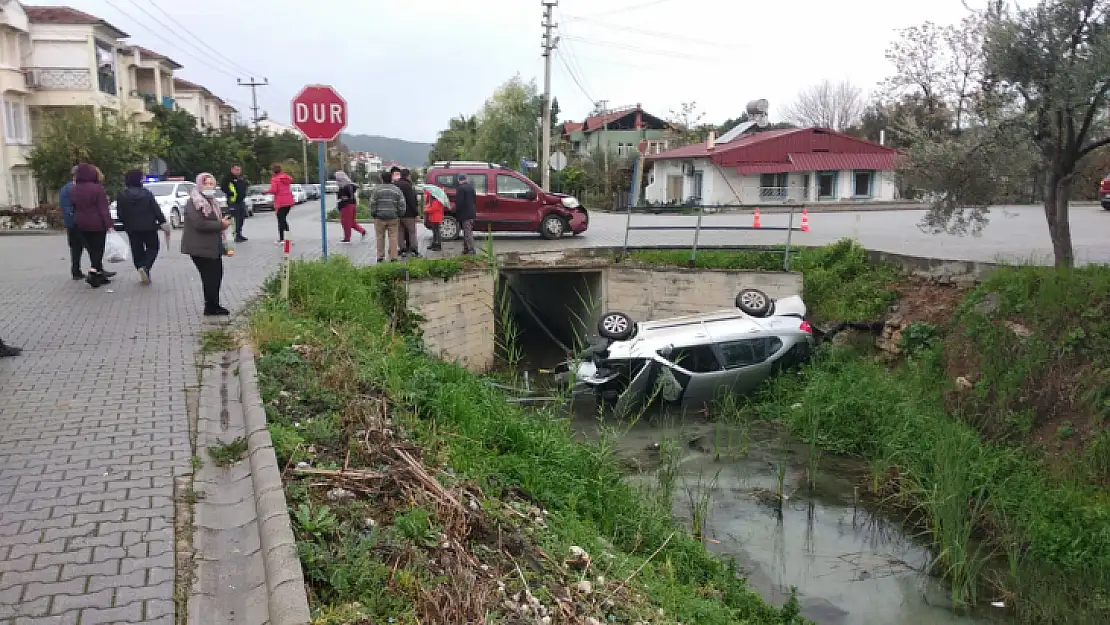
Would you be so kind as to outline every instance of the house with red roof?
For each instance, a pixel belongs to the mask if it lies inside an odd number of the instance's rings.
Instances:
[[[717,143],[711,135],[707,141],[648,156],[650,168],[643,197],[647,202],[684,204],[691,201],[704,206],[730,205],[753,205],[788,202],[888,201],[897,199],[899,190],[893,173],[897,150],[824,128],[797,128],[765,131],[737,136],[726,143]]]
[[[631,157],[637,154],[640,140],[648,140],[648,153],[659,153],[667,150],[674,138],[674,133],[669,123],[644,111],[639,103],[633,106],[599,112],[586,118],[583,122],[568,121],[563,123],[561,137],[570,147],[571,155],[585,157],[608,150],[610,154],[619,157]]]

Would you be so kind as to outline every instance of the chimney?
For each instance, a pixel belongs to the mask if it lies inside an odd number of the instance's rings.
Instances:
[[[715,147],[715,132],[712,130],[710,130],[707,139],[706,146],[708,151],[712,151]]]
[[[885,145],[885,129],[881,129],[883,130],[880,130],[879,139],[879,144],[881,145]]]

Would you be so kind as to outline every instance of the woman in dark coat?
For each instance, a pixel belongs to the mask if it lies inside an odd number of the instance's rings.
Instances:
[[[89,254],[91,267],[86,280],[93,289],[109,282],[111,274],[103,270],[103,258],[107,233],[114,231],[114,224],[109,211],[109,205],[105,189],[99,181],[99,173],[96,167],[88,163],[83,163],[78,166],[74,185],[70,192],[70,198],[73,204],[75,225]]]
[[[230,220],[222,215],[218,204],[215,198],[216,180],[211,174],[203,173],[196,178],[196,184],[184,209],[184,232],[181,245],[181,252],[190,255],[201,277],[204,296],[204,316],[219,316],[230,315],[229,311],[220,304],[220,290],[223,274],[222,257],[224,253],[223,240],[225,231],[230,225]]]
[[[153,194],[143,186],[143,172],[138,169],[132,169],[125,174],[125,188],[117,195],[117,214],[129,239],[134,264],[143,284],[151,284],[150,273],[159,252],[158,230],[164,230],[167,245],[170,239],[170,231],[166,224],[166,219]]]

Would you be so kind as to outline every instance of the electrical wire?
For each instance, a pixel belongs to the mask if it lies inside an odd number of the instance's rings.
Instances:
[[[646,2],[605,11],[594,14],[592,16],[600,16],[607,15],[645,8],[667,2],[672,0],[650,0]]]
[[[201,39],[182,24],[179,28],[199,43],[199,44],[208,49],[231,65],[248,74],[258,75],[258,72],[254,72],[242,65],[238,63]],[[180,22],[182,21],[169,13],[153,0],[147,0],[153,7],[172,21]]]
[[[567,39],[584,43],[590,45],[594,45],[613,48],[642,53],[690,60],[709,61],[715,61],[720,59],[714,57],[691,55],[670,51],[653,49],[582,37],[565,37]]]
[[[177,47],[177,44],[173,42],[156,30],[138,21],[136,23],[141,26],[148,32],[160,40],[166,43],[175,50],[195,60],[202,65],[210,68],[233,79],[237,77],[233,74],[225,70],[218,66],[213,66],[210,61],[205,60],[183,49]],[[122,15],[127,16],[128,14],[110,0],[103,0],[106,4],[114,9]]]
[[[713,47],[738,49],[738,46],[731,45],[716,41],[707,41],[700,39],[675,35],[663,32],[639,29],[585,17],[564,15],[564,19],[571,21],[577,21],[607,27],[605,28],[616,30],[663,39],[667,39],[684,43]]]
[[[582,83],[574,74],[563,55],[559,55],[559,58],[570,77],[586,97],[590,103],[597,102],[591,96]]]
[[[167,32],[174,33],[178,27],[167,24],[140,5],[136,0],[127,0],[130,4],[146,16],[162,27],[167,29]],[[224,61],[211,53],[207,52],[203,49],[194,45],[196,51],[204,55],[220,66],[224,65]],[[171,21],[174,21],[171,16]]]

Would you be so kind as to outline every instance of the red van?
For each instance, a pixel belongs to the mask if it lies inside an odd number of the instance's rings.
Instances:
[[[454,204],[458,174],[465,173],[476,192],[476,217],[474,227],[475,232],[536,232],[546,239],[557,239],[568,233],[577,235],[588,230],[589,214],[573,196],[545,192],[521,173],[495,164],[470,161],[442,161],[433,163],[425,175],[425,182],[443,187]],[[446,213],[441,228],[442,239],[453,240],[459,238],[461,229],[452,209]]]
[[[1105,176],[1100,183],[1099,197],[1102,208],[1106,210],[1110,210],[1110,175]]]

